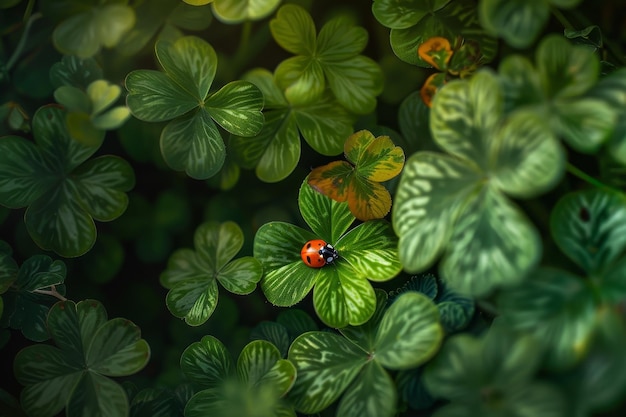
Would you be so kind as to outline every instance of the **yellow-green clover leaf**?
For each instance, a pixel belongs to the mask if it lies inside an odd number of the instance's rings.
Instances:
[[[346,203],[339,203],[313,190],[305,180],[300,188],[299,203],[301,215],[312,231],[284,222],[269,222],[260,227],[256,234],[254,244],[254,256],[263,263],[264,273],[260,286],[268,300],[277,306],[291,306],[299,302],[313,289],[313,302],[317,314],[322,321],[331,327],[340,328],[349,324],[358,325],[367,322],[374,313],[376,305],[375,293],[370,281],[386,281],[396,276],[402,268],[397,256],[397,240],[389,223],[383,220],[366,221],[347,232],[354,219]],[[332,263],[321,268],[312,268],[302,261],[300,253],[303,246],[311,239],[321,239],[335,247],[340,257]]]
[[[141,338],[140,329],[132,322],[123,318],[107,319],[106,311],[99,301],[85,300],[76,304],[71,301],[62,301],[55,304],[48,313],[47,326],[51,336],[57,346],[41,344],[27,347],[16,355],[14,366],[15,377],[24,387],[20,395],[21,403],[28,415],[43,417],[53,417],[65,408],[67,416],[102,415],[121,416],[128,415],[129,409],[127,396],[121,385],[109,378],[130,375],[139,371],[147,364],[150,356],[150,349],[146,341]]]
[[[13,208],[28,207],[24,218],[30,236],[42,249],[51,250],[65,257],[75,257],[86,253],[94,244],[96,237],[95,219],[101,221],[110,221],[120,216],[125,210],[128,203],[127,191],[134,187],[134,174],[130,165],[119,157],[107,155],[88,160],[97,150],[100,144],[83,143],[73,140],[67,132],[65,112],[59,108],[48,106],[39,109],[34,115],[33,122],[34,143],[21,137],[7,136],[0,141],[0,204]]]
[[[549,127],[541,117],[531,112],[515,112],[508,117],[504,117],[503,92],[496,75],[488,71],[479,71],[471,79],[451,81],[436,94],[430,116],[432,134],[436,144],[449,153],[417,152],[408,159],[400,181],[393,209],[393,223],[399,238],[399,256],[407,272],[422,272],[443,255],[439,267],[441,276],[453,289],[465,294],[484,295],[499,286],[519,283],[537,263],[541,253],[541,241],[537,231],[521,211],[505,195],[526,198],[538,195],[554,186],[564,173],[564,156],[562,148]]]
[[[186,172],[191,178],[206,179],[216,174],[225,162],[225,145],[216,123],[230,133],[241,136],[253,136],[261,130],[264,119],[261,110],[263,106],[263,95],[255,85],[246,81],[232,81],[213,93],[208,92],[214,80],[217,64],[217,56],[211,45],[198,37],[186,36],[172,42],[162,40],[157,42],[155,48],[157,58],[164,71],[146,70],[135,70],[128,74],[125,84],[128,90],[127,103],[133,115],[141,120],[151,122],[170,121],[163,130],[161,136],[161,149],[164,160],[172,169]]]
[[[224,223],[208,222],[199,226],[194,236],[195,250],[187,249],[180,249],[171,256],[167,268],[161,275],[161,284],[170,290],[166,298],[167,306],[174,316],[184,318],[187,324],[195,326],[200,325],[208,320],[217,305],[218,299],[218,280],[224,288],[233,293],[243,295],[251,293],[262,276],[262,265],[256,258],[248,256],[232,260],[243,245],[243,233],[237,224],[229,221]]]

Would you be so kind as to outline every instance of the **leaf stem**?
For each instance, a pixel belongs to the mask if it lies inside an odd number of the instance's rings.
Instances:
[[[30,19],[35,4],[35,0],[29,0],[26,7],[23,17],[22,21],[26,22]]]
[[[55,286],[51,285],[49,290],[37,289],[33,291],[35,293],[52,296],[62,301],[67,301],[67,298],[66,298],[58,292],[56,290]]]
[[[588,183],[600,189],[615,193],[623,193],[622,191],[605,184],[597,179],[591,176],[575,166],[570,163],[567,163],[567,171],[571,174]]]
[[[569,21],[561,11],[561,10],[556,7],[551,7],[551,11],[553,15],[565,29],[574,29],[574,25]]]
[[[13,66],[17,61],[22,53],[25,46],[28,35],[32,25],[35,21],[42,17],[42,14],[38,12],[29,17],[25,25],[24,30],[16,47],[13,53],[9,59],[6,65],[4,70],[8,73]]]

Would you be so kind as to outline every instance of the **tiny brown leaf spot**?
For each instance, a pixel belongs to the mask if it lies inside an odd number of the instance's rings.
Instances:
[[[588,222],[590,219],[590,214],[587,208],[583,207],[581,207],[579,211],[579,218],[584,222]]]

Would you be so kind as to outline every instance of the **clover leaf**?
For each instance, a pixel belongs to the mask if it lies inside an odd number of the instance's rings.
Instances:
[[[65,264],[59,260],[54,261],[46,255],[36,255],[26,259],[19,269],[9,254],[5,252],[3,257],[2,274],[4,284],[0,284],[0,293],[3,292],[4,312],[0,312],[0,327],[18,329],[22,332],[25,337],[31,340],[39,342],[48,340],[50,336],[46,327],[46,319],[50,308],[56,299],[50,296],[61,298],[66,292],[63,284],[66,274]]]
[[[186,324],[197,326],[207,321],[218,304],[218,280],[224,288],[233,293],[241,295],[252,293],[262,275],[261,263],[257,259],[248,256],[232,260],[243,245],[243,233],[238,225],[233,222],[218,223],[209,221],[199,226],[194,234],[195,251],[190,249],[180,249],[171,256],[167,268],[161,275],[161,284],[170,290],[166,298],[167,306],[174,316],[185,319]]]
[[[287,177],[296,167],[300,159],[301,147],[300,134],[315,151],[324,155],[336,155],[342,152],[344,140],[352,133],[353,118],[332,96],[328,91],[319,99],[313,103],[296,105],[288,102],[280,88],[276,85],[273,74],[263,69],[254,69],[243,77],[259,87],[265,98],[265,123],[261,131],[255,136],[250,137],[232,136],[229,144],[236,161],[241,167],[250,169],[256,167],[256,176],[264,182],[277,182]]]
[[[433,416],[457,416],[461,415],[470,417],[523,416],[551,417],[564,415],[565,401],[559,390],[549,383],[534,379],[541,363],[541,350],[536,340],[529,336],[517,336],[495,322],[487,333],[478,338],[465,334],[454,335],[447,340],[437,355],[426,367],[423,377],[428,390],[437,397],[448,399],[450,403],[442,405]]]
[[[401,60],[411,64],[427,68],[433,65],[423,59],[418,53],[418,47],[430,38],[441,37],[452,39],[459,37],[478,44],[486,62],[490,61],[495,57],[497,50],[497,41],[492,37],[487,35],[478,21],[475,2],[468,0],[374,0],[372,7],[373,15],[382,25],[391,29],[390,40],[393,51]]]
[[[108,320],[106,311],[99,301],[85,300],[76,304],[71,301],[62,301],[55,304],[50,310],[47,321],[48,330],[57,346],[39,345],[26,347],[16,355],[14,366],[16,379],[24,386],[20,397],[22,405],[28,415],[51,417],[66,409],[66,415],[128,415],[128,401],[125,391],[120,385],[109,378],[130,375],[142,369],[149,360],[150,350],[146,341],[140,338],[140,329],[127,319],[119,318]]]
[[[121,93],[121,88],[116,85],[111,85],[107,80],[97,80],[92,82],[87,86],[85,91],[73,86],[61,86],[55,90],[54,95],[57,102],[65,107],[68,111],[66,118],[68,132],[72,138],[80,142],[96,145],[102,142],[105,131],[119,128],[130,116],[130,110],[125,106],[119,106],[109,109],[112,104],[118,99]]]
[[[212,336],[204,336],[200,342],[194,342],[181,355],[181,369],[187,378],[203,388],[190,399],[185,408],[185,417],[220,416],[271,417],[295,416],[295,412],[282,398],[291,388],[296,378],[296,369],[290,361],[282,359],[277,348],[269,342],[261,340],[252,341],[242,349],[235,368],[229,352],[221,342]]]
[[[75,257],[86,253],[94,244],[96,237],[96,228],[93,220],[110,221],[120,216],[125,210],[128,200],[126,192],[134,186],[134,174],[129,164],[120,158],[108,155],[86,161],[98,149],[99,145],[82,143],[73,140],[67,132],[65,111],[48,105],[39,109],[33,117],[33,130],[35,143],[17,136],[6,136],[0,143],[0,204],[13,208],[28,207],[24,217],[28,232],[37,245],[46,250],[52,250],[64,257]]]
[[[538,0],[534,1],[516,0],[482,0],[478,6],[480,21],[484,28],[495,36],[500,36],[510,45],[516,48],[525,48],[531,45],[535,40],[548,20],[550,13],[550,8],[556,7],[569,9],[575,7],[582,0]]]
[[[552,369],[564,369],[581,360],[590,348],[603,309],[611,309],[626,300],[626,257],[621,255],[626,245],[626,206],[623,196],[599,190],[589,190],[572,193],[563,197],[554,208],[551,215],[551,234],[563,253],[583,270],[586,275],[580,276],[568,271],[551,267],[542,267],[535,271],[522,286],[506,290],[499,295],[498,302],[503,317],[513,328],[534,334],[547,348],[546,365]]]
[[[242,136],[252,136],[258,133],[263,125],[263,95],[257,87],[247,81],[233,81],[215,92],[209,93],[216,72],[217,56],[211,45],[197,37],[185,36],[172,43],[162,40],[157,42],[155,48],[157,59],[165,71],[135,70],[128,74],[125,84],[128,90],[127,103],[133,115],[141,120],[150,122],[169,121],[161,135],[161,148],[164,160],[172,169],[186,172],[191,178],[206,179],[217,173],[223,165],[225,157],[225,145],[216,123],[230,133]]]
[[[537,231],[525,216],[505,195],[526,199],[550,189],[560,178],[564,170],[564,156],[560,144],[540,117],[532,112],[515,112],[508,117],[503,116],[503,91],[493,72],[482,70],[469,79],[451,81],[436,94],[430,114],[431,132],[436,143],[451,155],[431,152],[416,152],[407,162],[399,184],[392,213],[394,226],[399,238],[399,256],[407,272],[417,272],[427,269],[443,253],[439,268],[442,279],[456,291],[477,296],[484,295],[499,286],[517,283],[535,266],[541,253],[541,241]]]
[[[135,14],[133,9],[127,5],[128,0],[44,0],[41,5],[43,14],[60,22],[53,32],[53,42],[56,48],[65,55],[76,55],[83,58],[87,58],[97,54],[102,47],[111,48],[118,44],[123,37],[135,24]]]
[[[375,220],[362,223],[346,233],[354,218],[346,204],[337,202],[313,190],[305,180],[300,189],[298,202],[302,216],[312,231],[287,223],[275,221],[264,224],[257,231],[254,242],[254,257],[260,260],[263,265],[264,274],[261,283],[261,287],[266,297],[272,304],[280,306],[291,306],[299,302],[313,289],[313,301],[316,313],[323,322],[332,327],[339,328],[349,324],[358,325],[367,322],[375,312],[376,300],[374,290],[369,281],[386,281],[396,276],[402,267],[397,257],[397,240],[389,223],[383,220]],[[321,239],[334,246],[340,257],[330,265],[319,268],[311,268],[302,261],[300,254],[302,247],[311,239]]]
[[[371,322],[359,327],[349,327],[341,330],[342,336],[332,332],[311,331],[299,336],[293,343],[289,351],[289,358],[296,366],[298,377],[289,397],[293,402],[296,410],[306,414],[313,414],[326,408],[343,394],[337,409],[337,415],[343,417],[360,416],[383,417],[396,415],[396,389],[387,370],[398,370],[414,367],[430,359],[437,351],[443,338],[443,330],[438,322],[439,314],[433,303],[424,295],[413,292],[402,294],[385,312],[386,293],[377,291],[378,310]]]
[[[312,103],[322,97],[327,84],[339,103],[352,112],[359,114],[367,114],[373,111],[376,105],[376,96],[382,92],[383,84],[382,71],[376,62],[361,54],[366,45],[369,35],[364,28],[355,26],[350,22],[341,17],[332,19],[323,26],[317,35],[314,22],[306,10],[296,5],[284,5],[279,10],[275,18],[270,21],[270,29],[275,40],[282,48],[296,55],[281,62],[276,69],[275,78],[278,85],[284,92],[288,102],[295,105]]]
[[[214,0],[212,3],[212,9],[217,19],[225,23],[232,24],[263,19],[273,12],[280,4],[281,0],[264,0],[260,1],[240,0]],[[200,5],[205,1],[201,0]]]
[[[93,82],[103,78],[103,73],[102,69],[98,64],[94,58],[82,58],[71,55],[64,55],[60,61],[53,64],[50,69],[49,74],[50,80],[55,89],[64,86],[68,86],[78,88],[84,90]]]
[[[572,148],[580,152],[594,153],[609,136],[616,126],[616,110],[602,97],[593,97],[593,87],[598,79],[599,69],[599,59],[586,47],[573,45],[561,36],[551,35],[543,39],[537,47],[534,66],[527,58],[520,55],[511,55],[502,61],[498,70],[503,83],[507,109],[525,108],[535,112],[550,125],[556,135],[563,138]]]
[[[270,342],[279,349],[282,357],[286,357],[290,346],[293,341],[297,337],[305,332],[319,330],[316,323],[307,313],[302,310],[294,308],[283,311],[277,316],[276,321],[262,321],[253,328],[250,334],[250,339],[255,340],[266,340]]]
[[[402,148],[394,145],[389,136],[383,136],[375,137],[370,131],[362,130],[348,137],[344,145],[344,154],[348,161],[335,161],[323,166],[313,169],[308,178],[308,182],[311,187],[336,201],[343,202],[347,201],[351,212],[358,219],[362,221],[385,218],[391,207],[391,196],[388,191],[381,183],[397,176],[401,171],[404,164],[404,153]]]

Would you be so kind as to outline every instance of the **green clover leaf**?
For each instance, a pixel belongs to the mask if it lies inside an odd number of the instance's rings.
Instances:
[[[128,200],[126,192],[134,186],[134,175],[129,163],[115,156],[102,156],[86,161],[98,149],[99,145],[80,143],[71,138],[66,128],[66,113],[59,108],[48,106],[39,109],[34,115],[33,122],[34,143],[16,136],[9,136],[0,141],[0,203],[11,208],[28,207],[25,214],[25,222],[30,236],[43,249],[52,250],[64,257],[76,257],[88,252],[96,240],[96,228],[93,220],[110,221],[120,216],[125,210]]]
[[[21,403],[28,415],[51,417],[66,409],[66,415],[128,415],[128,401],[125,391],[119,384],[108,378],[129,375],[138,372],[148,363],[150,350],[146,341],[140,338],[140,330],[134,323],[122,318],[107,320],[106,309],[96,300],[86,300],[76,304],[71,301],[58,302],[49,311],[47,323],[48,329],[57,346],[45,345],[28,346],[16,355],[14,369],[17,380],[25,386],[21,393]]]
[[[216,18],[225,23],[232,24],[241,23],[245,21],[253,21],[263,19],[272,13],[280,5],[281,0],[229,0],[214,0],[212,3],[212,9]]]
[[[41,3],[43,14],[61,22],[55,29],[53,33],[53,42],[56,48],[65,55],[76,55],[83,58],[87,58],[97,54],[102,47],[111,48],[117,45],[123,37],[135,24],[135,12],[128,4],[128,0],[107,0],[103,1],[89,0],[46,0]]]
[[[150,122],[169,121],[161,135],[161,151],[166,162],[173,170],[184,171],[191,177],[197,179],[206,179],[216,174],[223,165],[225,157],[225,145],[216,123],[230,133],[242,136],[252,136],[258,133],[263,125],[263,95],[257,87],[247,81],[232,81],[213,93],[209,93],[217,68],[217,56],[211,45],[198,37],[186,36],[172,42],[158,41],[155,48],[157,58],[165,71],[135,70],[128,74],[125,84],[128,90],[127,103],[133,115],[141,120]]]
[[[396,410],[396,389],[390,376],[386,369],[395,370],[411,368],[425,362],[436,353],[443,338],[443,330],[438,322],[439,314],[435,306],[426,296],[414,292],[403,294],[384,312],[386,297],[385,292],[377,291],[377,312],[371,321],[359,327],[349,327],[341,330],[342,336],[335,333],[314,331],[302,334],[294,341],[289,351],[289,358],[296,366],[298,377],[289,397],[293,400],[296,410],[308,414],[313,414],[326,408],[343,394],[338,406],[337,415],[379,417],[393,416]]]
[[[399,185],[393,210],[393,224],[399,237],[399,256],[407,272],[417,272],[427,269],[443,253],[439,269],[442,279],[456,291],[477,296],[487,294],[496,287],[520,282],[537,263],[541,252],[541,241],[535,228],[518,208],[504,194],[520,198],[528,198],[550,189],[560,178],[564,170],[564,156],[560,144],[540,117],[530,112],[517,112],[503,118],[503,93],[496,76],[489,71],[480,71],[469,79],[450,81],[435,97],[430,120],[433,137],[439,146],[452,155],[428,152],[416,152],[407,162]]]
[[[186,323],[193,326],[201,325],[209,319],[218,302],[218,280],[224,288],[233,293],[243,295],[251,293],[262,276],[262,266],[258,260],[248,256],[232,260],[243,245],[243,233],[238,225],[233,222],[218,223],[210,222],[199,225],[194,236],[195,250],[187,249],[180,249],[171,256],[167,268],[161,275],[161,284],[169,290],[166,300],[167,306],[174,316],[185,319]]]
[[[275,321],[263,321],[253,328],[250,335],[250,339],[255,340],[267,340],[276,346],[279,350],[282,357],[286,357],[290,345],[296,337],[306,332],[319,330],[317,324],[307,313],[302,310],[294,308],[280,312]]]
[[[296,167],[300,159],[301,147],[300,134],[315,151],[324,155],[336,155],[342,152],[345,140],[352,132],[353,118],[332,96],[328,91],[313,103],[295,105],[288,102],[280,88],[276,85],[273,74],[263,69],[254,69],[243,77],[259,87],[265,98],[265,123],[262,129],[257,135],[250,137],[232,136],[229,144],[237,162],[241,167],[251,169],[256,167],[256,176],[264,182],[277,182],[287,177]]]
[[[4,285],[0,284],[7,291],[3,294],[4,306],[4,311],[0,316],[0,327],[18,329],[29,339],[38,342],[48,340],[50,336],[46,327],[46,319],[50,308],[56,299],[50,295],[63,296],[65,293],[64,282],[66,274],[65,264],[59,260],[53,261],[50,257],[43,255],[36,255],[26,259],[19,269],[9,254],[3,253],[3,269],[2,273]]]
[[[391,195],[382,183],[390,180],[400,174],[405,158],[402,148],[396,146],[388,136],[375,137],[372,133],[366,130],[361,130],[349,136],[344,145],[344,155],[348,161],[335,161],[323,166],[313,169],[308,178],[308,182],[313,188],[336,201],[343,202],[347,201],[350,210],[357,219],[364,221],[384,218],[391,209]]]
[[[276,16],[270,23],[270,29],[275,40],[283,48],[297,56],[283,60],[276,69],[275,76],[278,86],[285,91],[285,96],[288,102],[295,105],[309,104],[322,97],[327,84],[340,104],[356,114],[367,114],[372,112],[376,105],[375,97],[382,92],[383,82],[382,71],[376,62],[361,54],[366,45],[369,36],[364,28],[354,26],[348,21],[340,17],[327,22],[316,36],[314,23],[307,10],[295,5],[284,5],[279,10]]]
[[[565,403],[563,396],[553,385],[533,379],[541,362],[541,350],[536,340],[529,336],[515,336],[501,325],[494,323],[487,333],[478,338],[464,334],[454,335],[446,341],[437,355],[426,367],[423,377],[428,390],[437,397],[448,399],[450,403],[443,406],[436,411],[435,416],[466,416],[473,417],[520,416],[554,417],[564,415]]]
[[[593,337],[603,309],[620,305],[626,297],[626,282],[623,277],[626,272],[626,258],[622,256],[626,243],[625,235],[626,207],[623,196],[594,189],[569,194],[562,198],[553,209],[551,216],[551,233],[556,243],[567,256],[585,272],[584,277],[560,269],[543,267],[534,272],[523,286],[506,290],[499,295],[498,302],[503,316],[510,325],[516,329],[534,334],[547,348],[547,366],[553,369],[564,369],[581,360],[593,344]]]
[[[94,58],[87,58],[83,59],[79,57],[75,56],[64,55],[60,61],[53,64],[49,72],[50,80],[54,87],[58,88],[62,86],[69,86],[78,88],[85,91],[88,85],[95,81],[103,78],[103,71]]]
[[[211,336],[204,336],[200,342],[194,342],[181,355],[181,369],[188,378],[204,389],[196,393],[188,402],[185,408],[185,417],[224,416],[295,417],[295,412],[282,398],[291,388],[296,378],[296,370],[293,364],[286,359],[282,359],[277,348],[269,342],[262,340],[251,341],[242,349],[234,370],[230,355],[225,346],[217,339]]]
[[[599,73],[599,59],[586,47],[573,45],[561,36],[551,35],[542,40],[536,50],[535,67],[527,58],[520,55],[511,55],[502,61],[498,70],[504,87],[505,97],[505,106],[510,109],[525,108],[536,113],[550,125],[556,135],[563,138],[571,147],[580,152],[594,153],[613,131],[617,122],[615,109],[610,101],[599,91],[593,96],[594,89]],[[614,94],[625,90],[622,85],[620,90],[615,90]],[[617,85],[611,85],[612,90]]]
[[[263,225],[256,233],[254,244],[254,257],[262,261],[264,272],[260,287],[271,304],[282,306],[291,306],[302,300],[314,287],[313,301],[317,316],[330,327],[339,328],[350,324],[357,325],[367,322],[374,313],[376,302],[374,290],[369,281],[386,281],[395,277],[402,267],[397,257],[397,240],[389,223],[383,220],[375,220],[362,223],[346,233],[354,218],[346,204],[337,202],[313,190],[305,180],[300,188],[299,205],[302,216],[312,231],[285,222],[270,222]],[[330,265],[320,268],[311,268],[301,260],[300,251],[308,240],[322,239],[335,247],[340,257]]]
[[[510,45],[516,48],[526,48],[534,42],[548,20],[551,7],[573,8],[582,0],[535,0],[531,1],[519,0],[482,0],[479,4],[478,10],[481,24],[494,36],[500,36]]]
[[[479,46],[485,62],[489,62],[495,57],[497,50],[497,42],[483,30],[478,21],[475,2],[467,0],[373,0],[372,11],[375,17],[382,25],[391,29],[390,40],[393,51],[402,61],[430,69],[431,65],[418,55],[418,47],[427,40],[434,37],[443,37],[451,40],[460,37],[468,41],[476,42]]]

